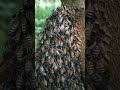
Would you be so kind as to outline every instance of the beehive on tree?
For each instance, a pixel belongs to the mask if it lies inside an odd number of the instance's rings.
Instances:
[[[52,14],[46,21],[46,23],[43,31],[40,33],[39,46],[36,52],[36,79],[38,83],[38,87],[41,83],[41,87],[43,84],[43,88],[49,89],[52,90],[62,89],[63,90],[75,90],[73,89],[82,90],[83,88],[83,83],[81,79],[81,69],[80,60],[81,62],[80,51],[81,40],[78,36],[78,33],[75,27],[75,17],[76,12],[74,9],[72,10],[62,7],[63,8],[59,8],[55,11]]]

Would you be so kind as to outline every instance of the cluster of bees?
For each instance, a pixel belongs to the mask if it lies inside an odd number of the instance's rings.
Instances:
[[[46,20],[45,27],[44,25],[44,30],[40,33],[39,40],[39,45],[36,51],[36,55],[35,56],[36,59],[35,64],[36,67],[35,72],[36,70],[35,75],[38,86],[38,88],[41,88],[45,90],[83,90],[83,87],[81,77],[81,71],[80,60],[81,60],[80,56],[80,52],[78,48],[80,43],[80,39],[79,41],[76,35],[76,29],[73,24],[75,20],[74,15],[75,17],[75,10],[70,10],[64,7],[61,8],[57,8],[57,10],[55,11],[53,11],[52,15],[48,18]]]
[[[3,86],[4,90],[14,90],[12,89],[19,90],[34,90],[35,79],[34,70],[34,6],[32,0],[24,0],[24,3],[22,8],[14,15],[13,16],[11,23],[11,27],[9,31],[9,39],[6,45],[6,49],[4,53],[3,60],[4,58],[5,63],[10,64],[6,66],[7,70],[7,71],[4,72],[13,76],[11,77],[8,76],[13,85],[7,82],[5,84],[3,81]],[[8,68],[7,68],[9,65],[12,69]],[[3,64],[4,66],[6,65],[4,64]]]
[[[86,2],[86,34],[86,76],[88,85],[87,89],[90,90],[88,89],[92,88],[92,90],[108,90],[109,85],[108,84],[109,79],[108,70],[109,58],[107,54],[107,53],[111,51],[109,49],[110,41],[111,37],[108,31],[109,23],[107,20],[107,18],[105,12],[105,4],[103,0],[90,0]]]

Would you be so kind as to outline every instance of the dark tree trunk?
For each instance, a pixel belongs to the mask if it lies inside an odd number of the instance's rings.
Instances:
[[[110,74],[109,70],[110,64],[111,59],[110,56],[111,37],[109,29],[110,25],[110,23],[108,19],[108,15],[106,11],[106,6],[107,8],[106,2],[102,0],[91,0],[87,2],[86,3],[86,43],[87,41],[86,46],[86,76],[88,85],[90,85],[92,89],[97,90],[109,90],[110,88],[109,82],[110,78]],[[88,87],[87,89],[89,90],[90,88]]]
[[[109,46],[108,44],[105,49],[104,47],[105,50],[107,48],[108,50],[108,51],[104,53],[107,53],[109,58],[108,60],[109,60],[107,64],[108,64],[107,68],[105,69],[108,69],[108,73],[107,71],[106,74],[109,78],[108,77],[106,81],[110,81],[109,82],[108,90],[110,89],[111,90],[120,90],[120,85],[119,87],[120,81],[120,59],[119,61],[120,55],[119,56],[120,50],[120,46],[119,48],[120,43],[119,38],[120,40],[120,29],[119,31],[120,27],[119,25],[120,23],[120,11],[119,13],[120,9],[120,1],[118,0],[98,0],[97,5],[97,10],[98,10],[102,11],[104,19],[103,17],[103,20],[107,22],[103,23],[100,21],[102,21],[102,17],[101,20],[97,20],[97,22],[95,23],[99,24],[101,29],[103,29],[107,36],[108,36],[112,37],[108,39],[109,41]],[[98,13],[97,15],[98,17],[100,13]],[[100,89],[100,90],[104,90],[102,89],[104,88]]]
[[[77,28],[77,30],[79,34],[79,36],[78,36],[81,40],[80,51],[81,49],[81,62],[80,62],[82,67],[83,77],[85,76],[85,7],[84,9],[85,5],[84,2],[85,4],[85,0],[61,0],[63,6],[65,6],[69,9],[75,9],[77,13],[76,14],[74,17],[76,18],[75,25]]]
[[[111,48],[110,46],[112,53],[111,51],[110,63],[109,70],[110,68],[109,72],[110,70],[110,78],[112,89],[113,90],[120,90],[120,84],[119,86],[120,82],[120,24],[119,26],[120,22],[120,11],[119,13],[120,9],[120,1],[118,0],[113,0],[115,1],[111,0],[106,0],[106,10],[108,17],[109,22],[111,26],[109,29],[111,36],[112,34],[111,46]]]

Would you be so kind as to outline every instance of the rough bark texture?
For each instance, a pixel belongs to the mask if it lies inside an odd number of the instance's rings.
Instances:
[[[81,40],[81,44],[80,48],[81,52],[81,62],[82,60],[81,64],[83,73],[84,75],[85,67],[85,18],[84,20],[85,16],[85,15],[84,11],[85,13],[84,9],[80,9],[78,12],[78,15],[76,15],[77,19],[76,23],[77,21],[76,25],[79,35],[79,36]]]
[[[108,53],[110,52],[110,48],[109,50],[111,35],[110,37],[108,26],[109,28],[109,21],[107,19],[106,9],[105,6],[106,6],[104,1],[100,0],[96,0],[94,3],[92,0],[86,3],[86,42],[87,40],[86,45],[86,73],[87,83],[90,84],[91,88],[94,90],[109,90],[109,75],[108,71],[109,63],[110,59],[107,57],[109,57]],[[86,89],[89,90],[89,89],[90,88]]]
[[[84,4],[85,0],[61,0],[63,6],[65,6],[70,9],[74,9],[78,11],[77,12],[76,16],[73,16],[76,18],[76,22],[75,25],[77,28],[77,30],[79,34],[78,35],[80,36],[78,36],[81,40],[80,51],[81,49],[81,62],[80,62],[82,66],[82,71],[84,75],[85,73],[85,7],[84,9],[85,5]]]
[[[107,24],[111,24],[106,28],[105,28],[101,25],[104,30],[106,30],[107,34],[109,33],[109,36],[110,34],[112,38],[110,40],[110,47],[107,48],[112,51],[108,53],[109,55],[109,63],[108,70],[109,68],[109,73],[107,73],[110,78],[109,77],[110,84],[110,88],[108,89],[113,90],[120,90],[120,85],[119,87],[120,81],[120,59],[119,61],[120,55],[120,47],[119,49],[120,41],[120,29],[119,31],[120,27],[119,25],[120,21],[120,11],[119,13],[120,9],[120,1],[118,0],[97,0],[99,1],[98,4],[99,4],[98,8],[102,10],[104,13],[105,20],[109,23],[105,23]],[[102,5],[104,6],[101,6]]]
[[[113,90],[120,90],[120,85],[119,87],[120,81],[120,59],[119,61],[120,57],[120,46],[119,48],[120,44],[120,25],[119,27],[120,21],[120,11],[119,13],[120,9],[120,1],[118,0],[113,0],[115,1],[111,0],[106,0],[106,10],[107,8],[106,12],[107,10],[108,19],[111,25],[111,27],[109,29],[111,36],[112,34],[111,47],[112,51],[111,56],[110,65],[109,70],[110,68],[110,74],[111,80],[110,78],[112,89]]]
[[[74,9],[80,9],[85,7],[84,2],[86,1],[84,0],[61,0],[62,4],[63,6],[64,4],[67,8]]]

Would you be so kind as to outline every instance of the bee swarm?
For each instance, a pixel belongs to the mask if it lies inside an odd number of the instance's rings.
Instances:
[[[36,79],[38,83],[38,88],[44,88],[44,90],[48,90],[46,89],[53,90],[82,90],[83,86],[82,88],[81,71],[81,67],[80,63],[81,59],[80,52],[81,54],[80,48],[81,40],[78,36],[77,31],[75,25],[75,17],[76,11],[74,10],[70,10],[64,7],[60,8],[59,8],[55,11],[53,11],[52,15],[48,18],[46,20],[45,27],[44,25],[44,30],[40,33],[39,44],[38,48],[36,51],[36,74]],[[39,85],[42,84],[42,86]]]

